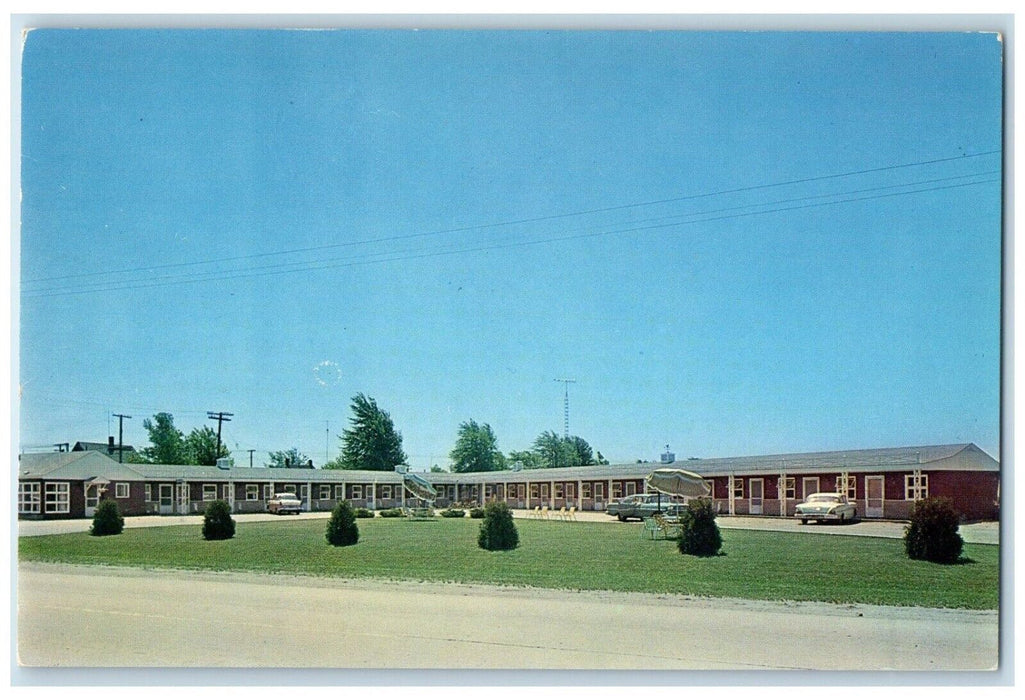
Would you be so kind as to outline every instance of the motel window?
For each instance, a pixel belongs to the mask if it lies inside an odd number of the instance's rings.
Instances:
[[[225,500],[231,500],[231,485],[225,484],[222,489],[222,498]]]
[[[273,489],[271,484],[265,484],[263,490],[264,500],[270,500],[273,495]]]
[[[125,499],[129,498],[129,483],[115,483],[115,499]]]
[[[849,500],[856,500],[856,476],[847,476],[847,483],[846,494]],[[844,492],[842,475],[836,477],[835,488],[836,493],[842,493]]]
[[[562,483],[556,483],[554,486],[554,494],[555,498],[559,499],[563,498],[564,494],[564,488]]]
[[[783,485],[784,498],[790,500],[796,500],[796,481],[795,477],[785,477]]]
[[[363,489],[362,485],[353,485],[352,488],[352,495],[353,499],[363,499]]]
[[[345,496],[344,489],[345,489],[344,485],[336,485],[334,488],[335,500],[344,500]]]
[[[285,485],[287,486],[283,487],[283,491],[289,493],[294,494],[292,495],[296,494],[296,489],[295,485]]]
[[[622,482],[613,482],[611,488],[611,496],[613,499],[622,497]]]
[[[591,484],[587,483],[583,483],[581,486],[581,498],[591,498]]]
[[[628,481],[626,484],[626,496],[635,495],[636,491],[636,483],[632,481]]]
[[[151,484],[144,484],[144,498],[146,502],[152,502],[152,488]]]
[[[549,484],[541,484],[541,498],[548,498],[550,492],[549,488]]]
[[[566,485],[566,498],[575,498],[575,485],[570,483]]]
[[[246,501],[254,501],[259,500],[259,485],[255,484],[246,484]]]
[[[602,499],[604,496],[604,484],[600,483],[596,483],[594,486],[594,499]]]
[[[40,493],[40,484],[36,482],[28,483],[24,482],[19,484],[19,513],[39,513],[41,504]]]
[[[519,499],[523,499],[525,494],[525,485],[521,484],[516,486],[516,497]]]
[[[70,484],[67,482],[54,482],[45,484],[45,513],[66,513],[70,512]]]
[[[216,484],[203,484],[203,501],[211,501],[216,500],[217,494],[217,488]]]
[[[916,473],[905,475],[905,500],[915,501],[928,498],[928,474]]]
[[[535,499],[539,497],[539,484],[530,484],[530,498]]]
[[[744,498],[744,483],[743,479],[734,479],[733,484],[733,494],[734,498]]]
[[[320,500],[329,500],[331,497],[331,489],[330,485],[320,485],[319,490],[319,496]]]
[[[389,485],[383,485],[381,488],[381,499],[392,499],[392,487]]]
[[[494,495],[494,489],[492,485],[488,484],[485,487],[485,499],[491,499]]]

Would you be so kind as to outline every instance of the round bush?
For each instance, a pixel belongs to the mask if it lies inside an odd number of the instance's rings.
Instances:
[[[375,517],[374,511],[364,507],[359,508],[355,509],[355,518],[371,518]]]
[[[461,518],[465,517],[465,511],[460,509],[452,508],[448,508],[439,512],[443,518]]]
[[[400,508],[391,508],[387,509],[383,509],[379,511],[380,517],[385,518],[391,518],[400,517],[404,516],[404,511]]]
[[[484,518],[486,514],[484,508],[475,507],[470,509],[469,513],[469,517],[475,519],[480,519]]]
[[[96,507],[90,532],[91,535],[98,536],[116,535],[122,533],[124,525],[124,519],[121,514],[118,505],[114,500],[104,499]]]
[[[326,533],[326,538],[328,543],[335,546],[347,546],[357,544],[359,537],[359,531],[356,522],[356,513],[347,501],[340,501],[336,505],[328,522]]]
[[[910,523],[905,529],[904,542],[907,555],[912,559],[948,564],[958,562],[963,548],[963,540],[958,531],[960,517],[949,500],[942,498],[927,498],[913,504],[910,513]]]
[[[714,556],[718,554],[722,546],[721,534],[715,520],[716,514],[711,500],[703,498],[690,501],[680,517],[681,523],[681,533],[678,544],[679,551],[684,554],[705,557]]]
[[[518,533],[514,524],[512,512],[504,502],[495,501],[488,504],[484,509],[484,518],[479,531],[478,540],[479,547],[490,551],[515,549],[518,545]]]
[[[225,500],[216,500],[209,503],[205,509],[202,533],[204,540],[222,540],[231,539],[235,533],[235,522],[231,516],[231,507]]]

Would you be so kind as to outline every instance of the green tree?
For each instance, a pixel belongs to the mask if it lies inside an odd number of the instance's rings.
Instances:
[[[537,456],[541,468],[548,468],[579,466],[579,456],[572,442],[568,439],[563,438],[553,431],[544,431],[535,441],[533,449]]]
[[[184,440],[187,464],[214,466],[218,458],[230,456],[230,452],[222,442],[219,451],[216,431],[207,425],[199,428],[194,428]]]
[[[357,544],[359,537],[359,531],[356,522],[356,513],[347,501],[339,501],[334,508],[326,530],[325,536],[328,543],[334,546],[347,546]]]
[[[265,466],[272,468],[305,468],[311,459],[303,453],[296,447],[292,447],[287,450],[279,451],[275,451],[268,453],[268,462]]]
[[[687,554],[702,557],[710,557],[718,554],[722,546],[721,534],[715,521],[716,515],[712,500],[707,498],[692,499],[680,516],[681,534],[678,544],[679,551],[683,554]]]
[[[486,424],[481,425],[472,419],[460,424],[456,444],[450,454],[452,462],[452,471],[458,473],[496,471],[506,469],[505,457],[497,448],[497,439],[490,425]]]
[[[524,469],[535,469],[542,466],[537,454],[530,450],[525,450],[521,451],[510,451],[507,457],[507,463],[511,467],[515,462],[519,462]]]
[[[144,418],[143,425],[149,435],[149,440],[152,446],[142,449],[142,456],[146,462],[156,464],[165,464],[176,465],[189,463],[189,457],[184,435],[174,424],[173,414],[161,412],[154,415],[152,420]]]
[[[351,427],[343,431],[341,453],[337,459],[325,465],[325,468],[384,471],[392,471],[396,465],[404,464],[407,458],[402,449],[402,436],[395,429],[389,414],[378,407],[374,399],[360,393],[353,397],[351,407],[353,414],[350,419]]]
[[[115,500],[108,499],[104,499],[100,501],[95,510],[92,525],[90,531],[90,535],[99,536],[116,535],[122,533],[124,525],[124,519]]]
[[[205,510],[202,531],[203,538],[207,540],[222,540],[231,539],[235,533],[236,525],[231,515],[231,507],[225,500],[214,500],[209,503]]]
[[[909,558],[945,564],[952,564],[959,561],[962,551],[964,542],[958,531],[960,516],[949,499],[930,497],[914,503],[909,514],[909,523],[905,529],[904,538],[905,550]]]
[[[511,550],[518,546],[518,533],[514,523],[512,513],[507,504],[499,501],[492,501],[487,504],[483,510],[483,520],[478,535],[478,546],[489,551]]]
[[[578,436],[571,436],[565,439],[569,445],[574,451],[576,455],[576,465],[581,466],[587,466],[596,464],[592,448],[586,440]]]

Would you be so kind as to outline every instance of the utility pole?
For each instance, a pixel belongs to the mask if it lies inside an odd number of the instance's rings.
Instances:
[[[329,461],[329,432],[330,434],[329,425],[329,421],[325,421],[325,459],[324,464],[326,465]]]
[[[576,379],[555,379],[554,381],[563,383],[565,388],[564,401],[564,438],[569,438],[569,409],[568,386],[571,383],[575,383]]]
[[[119,421],[119,440],[118,445],[119,459],[119,463],[123,463],[123,421],[126,419],[131,419],[132,417],[128,415],[118,414],[111,414],[115,417],[118,417]]]
[[[214,412],[208,411],[208,419],[214,420],[218,420],[217,441],[217,445],[215,453],[215,459],[219,457],[221,442],[221,426],[223,422],[230,422],[232,413],[218,412]]]

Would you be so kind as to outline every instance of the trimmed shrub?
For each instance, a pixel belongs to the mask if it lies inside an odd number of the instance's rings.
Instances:
[[[905,529],[904,542],[907,555],[912,559],[947,564],[956,563],[960,558],[963,547],[963,540],[958,531],[960,516],[948,499],[931,497],[916,502],[911,508],[909,525]]]
[[[504,550],[510,550],[518,547],[518,533],[514,524],[512,512],[504,502],[495,501],[487,504],[482,510],[483,518],[478,537],[478,546],[489,551]]]
[[[715,521],[716,515],[711,499],[701,498],[690,501],[680,515],[681,533],[678,544],[679,551],[684,554],[705,557],[714,556],[718,554],[722,546],[721,534]]]
[[[354,514],[356,518],[371,518],[375,517],[375,513],[367,508],[363,507],[355,509]]]
[[[235,533],[235,522],[231,516],[231,507],[225,500],[214,500],[208,504],[205,510],[202,532],[203,538],[207,540],[222,540],[231,539]]]
[[[465,511],[460,509],[452,508],[448,508],[439,512],[441,516],[447,518],[461,518],[465,517]]]
[[[404,516],[404,511],[400,508],[392,508],[388,509],[384,509],[379,512],[380,517],[387,518],[391,518],[400,517]]]
[[[116,502],[110,499],[103,499],[96,507],[90,532],[91,535],[98,536],[116,535],[122,533],[124,525],[124,519]]]
[[[475,507],[469,510],[469,517],[475,519],[481,519],[485,517],[485,508]]]
[[[339,501],[333,510],[327,526],[326,537],[329,544],[336,546],[347,546],[357,544],[359,537],[358,527],[355,521],[357,514],[347,501]]]

